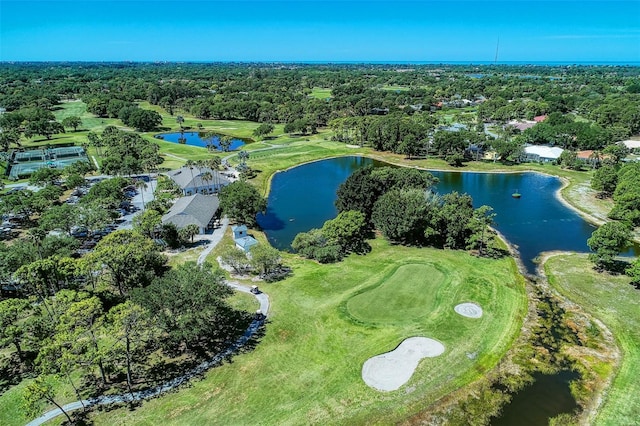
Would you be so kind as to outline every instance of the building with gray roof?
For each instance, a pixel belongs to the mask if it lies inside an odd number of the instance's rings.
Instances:
[[[222,187],[231,183],[230,180],[219,172],[207,167],[191,167],[185,167],[167,172],[167,176],[171,179],[181,188],[183,195],[188,196],[198,193],[203,194],[213,194],[218,192]]]
[[[216,212],[219,207],[219,200],[217,196],[211,195],[194,194],[190,196],[179,198],[169,210],[162,218],[162,224],[170,223],[174,224],[179,230],[191,224],[196,224],[200,230],[200,234],[204,234],[209,229],[211,229]]]

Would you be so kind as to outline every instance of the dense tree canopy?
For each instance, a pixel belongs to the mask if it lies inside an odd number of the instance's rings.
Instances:
[[[225,214],[237,222],[246,224],[250,226],[256,224],[256,217],[257,213],[266,211],[266,199],[262,197],[255,187],[244,181],[236,181],[227,186],[223,187],[219,194],[220,202],[220,207]]]
[[[159,253],[159,249],[153,240],[134,232],[126,230],[120,230],[112,233],[102,239],[87,257],[87,261],[93,263],[98,268],[104,268],[110,284],[117,289],[120,295],[125,295],[134,288],[145,287],[151,283],[155,277],[161,275],[165,268],[166,258]]]
[[[194,262],[186,262],[172,269],[162,276],[156,279],[146,288],[136,291],[134,298],[140,305],[146,308],[162,330],[164,347],[173,349],[183,347],[193,350],[197,348],[210,350],[219,347],[228,336],[227,331],[239,317],[229,306],[226,300],[234,291],[226,285],[224,275],[220,269],[214,269],[211,264],[198,265]]]
[[[313,229],[307,232],[298,234],[291,245],[298,253],[308,258],[317,260],[322,263],[329,263],[338,261],[351,252],[363,253],[370,249],[365,241],[368,233],[368,227],[363,213],[353,210],[339,213],[336,218],[326,221],[321,229]]]
[[[379,167],[381,168],[367,167],[355,171],[338,189],[337,194],[336,206],[339,212],[353,210],[361,212],[370,223],[375,203],[382,194],[391,189],[405,189],[416,188],[425,191],[437,182],[436,178],[428,172],[409,168]]]
[[[592,252],[589,256],[594,263],[596,268],[610,270],[615,266],[615,257],[627,246],[630,233],[628,226],[620,222],[607,222],[593,232],[591,237],[587,241],[588,246]]]

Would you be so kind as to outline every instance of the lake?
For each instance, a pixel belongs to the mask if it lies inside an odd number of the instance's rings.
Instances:
[[[586,242],[595,228],[574,211],[560,202],[554,194],[562,185],[558,178],[531,172],[517,173],[430,172],[440,180],[435,189],[440,194],[453,191],[466,192],[473,197],[475,207],[490,205],[496,213],[495,226],[517,249],[528,273],[536,273],[534,260],[541,252],[555,250],[589,252]],[[386,164],[363,157],[340,157],[306,164],[275,174],[272,179],[266,214],[258,216],[258,223],[264,230],[271,244],[278,249],[289,250],[292,241],[298,233],[321,227],[325,221],[333,218],[338,214],[334,204],[338,187],[353,171],[370,164],[381,166]],[[516,190],[523,195],[518,199],[511,197]],[[636,250],[631,250],[628,254],[635,254]]]
[[[179,138],[183,137],[186,139],[185,144],[187,145],[207,148],[209,142],[205,140],[206,132],[175,132],[173,133],[164,133],[155,135],[155,138],[175,143],[179,143]],[[231,140],[230,151],[236,150],[245,145],[246,142],[240,139],[235,138]],[[217,150],[222,151],[220,144],[220,136],[214,135],[211,142]]]

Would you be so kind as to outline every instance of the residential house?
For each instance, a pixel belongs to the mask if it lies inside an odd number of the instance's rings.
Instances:
[[[593,167],[597,167],[603,160],[611,158],[611,155],[599,153],[596,153],[596,151],[590,150],[580,151],[576,152],[576,158],[581,161],[588,165]]]
[[[520,121],[512,120],[507,123],[507,126],[511,126],[517,129],[521,132],[525,131],[525,130],[530,128],[537,124],[535,121]]]
[[[369,114],[372,115],[387,115],[389,112],[389,108],[379,108],[378,107],[370,109]]]
[[[554,147],[539,145],[529,145],[524,147],[524,152],[521,158],[521,161],[528,162],[549,162],[556,161],[560,156],[564,150],[564,149],[558,147]]]
[[[194,194],[186,197],[179,198],[169,210],[162,218],[162,224],[171,223],[180,229],[192,224],[197,224],[201,235],[213,228],[214,219],[219,206],[219,200],[217,196],[211,195]]]
[[[617,143],[623,145],[627,148],[632,151],[635,150],[640,149],[640,140],[624,140]]]
[[[174,181],[180,188],[185,196],[189,196],[197,193],[204,194],[213,194],[218,192],[223,187],[231,183],[229,179],[219,172],[206,167],[185,167],[179,169],[170,171],[166,173],[168,177]]]

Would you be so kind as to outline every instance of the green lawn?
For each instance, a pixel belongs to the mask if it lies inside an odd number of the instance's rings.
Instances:
[[[330,88],[326,88],[314,87],[312,90],[311,94],[309,96],[314,98],[321,99],[326,99],[331,97],[331,90]]]
[[[71,116],[76,116],[81,118],[82,122],[82,126],[79,127],[79,130],[98,132],[101,132],[107,126],[112,125],[121,128],[126,128],[119,119],[111,118],[104,118],[96,117],[94,114],[87,112],[85,103],[79,100],[64,102],[60,104],[58,109],[54,110],[54,113],[56,120],[61,121],[65,118]],[[71,131],[69,128],[67,131]]]
[[[411,87],[399,85],[384,85],[380,87],[381,89],[382,90],[393,91],[397,92],[402,91],[409,91]]]
[[[280,425],[393,423],[425,408],[439,398],[481,376],[495,365],[512,343],[519,330],[526,311],[526,298],[523,284],[512,259],[491,260],[472,257],[462,252],[392,246],[380,239],[372,241],[373,252],[365,256],[351,256],[337,265],[321,265],[285,254],[285,263],[293,267],[293,276],[282,282],[260,286],[269,294],[272,305],[265,335],[253,351],[235,356],[232,362],[210,370],[201,381],[194,381],[190,387],[144,403],[135,410],[122,409],[97,413],[92,417],[96,424],[122,425],[127,424],[276,424]],[[368,358],[393,349],[404,339],[413,336],[431,337],[443,343],[447,351],[442,356],[423,360],[408,384],[397,391],[382,393],[368,387],[361,379],[361,367]],[[401,320],[401,313],[389,314],[399,301],[394,298],[406,299],[411,288],[404,283],[397,293],[386,289],[378,290],[388,277],[397,282],[411,272],[422,274],[434,270],[435,266],[446,279],[414,279],[415,293],[434,291],[434,295],[425,298],[424,314]],[[368,291],[378,291],[389,303],[373,303],[367,315],[369,320],[375,319],[376,312],[387,319],[376,324],[357,321],[345,309],[345,303]],[[452,310],[456,303],[473,300],[484,308],[484,317],[476,320],[461,317]]]
[[[241,292],[236,291],[229,299],[228,301],[231,306],[236,309],[243,310],[249,312],[254,312],[260,308],[260,305],[253,295]]]
[[[571,254],[551,257],[545,264],[545,271],[552,286],[589,313],[603,322],[614,335],[623,353],[621,364],[610,389],[606,391],[603,403],[595,419],[595,425],[635,425],[640,417],[640,291],[629,284],[630,280],[627,276],[615,276],[595,272],[586,255]]]
[[[28,384],[32,382],[31,378],[23,380],[0,395],[0,425],[7,426],[13,425],[22,426],[30,420],[25,414],[23,410],[23,394]],[[63,378],[54,381],[54,391],[56,395],[56,402],[62,405],[78,400],[76,395],[68,381]],[[42,412],[57,408],[52,404],[42,403]],[[59,424],[64,420],[64,416],[60,416],[46,424],[49,425]],[[73,377],[76,384],[80,382],[80,373],[74,373]]]
[[[448,290],[455,287],[450,285],[451,275],[439,269],[437,264],[419,263],[421,264],[403,264],[394,269],[389,276],[385,276],[371,288],[366,288],[363,292],[353,296],[346,302],[346,310],[355,320],[368,324],[397,324],[422,320],[433,314],[437,307],[437,302],[443,300],[439,290]]]

